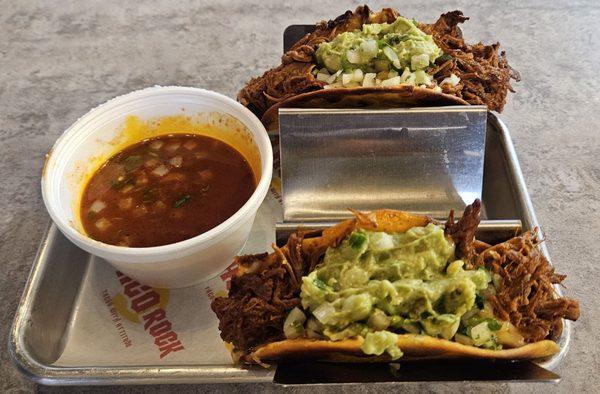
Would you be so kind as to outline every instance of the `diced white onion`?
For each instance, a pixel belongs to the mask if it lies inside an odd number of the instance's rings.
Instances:
[[[100,231],[104,231],[109,228],[111,224],[109,220],[105,218],[102,218],[97,221],[96,221],[95,225]]]
[[[355,69],[352,76],[353,81],[358,83],[362,83],[364,76],[364,74],[362,70],[360,69]]]
[[[192,140],[187,140],[183,145],[184,148],[188,150],[190,150],[194,149],[197,145],[197,143],[196,142]]]
[[[328,84],[333,84],[340,75],[341,75],[343,70],[338,70],[338,71],[331,75],[327,81]]]
[[[452,75],[449,77],[444,78],[441,82],[440,85],[449,84],[454,87],[457,86],[461,79],[454,74],[450,74]]]
[[[396,66],[397,62],[399,65],[399,60],[398,56],[392,48],[388,46],[386,46],[383,48],[383,52],[386,57]]]
[[[393,236],[385,232],[374,232],[370,237],[370,247],[375,251],[380,251],[394,249],[395,245]]]
[[[174,166],[175,167],[181,167],[183,159],[181,156],[175,156],[169,160],[170,164]]]
[[[306,323],[306,328],[312,330],[316,332],[321,332],[323,329],[323,325],[315,318],[311,316],[312,317],[309,317]]]
[[[413,70],[422,69],[428,66],[429,64],[429,55],[427,54],[422,54],[418,55],[413,55],[411,58],[411,67]]]
[[[165,147],[165,150],[172,153],[176,151],[181,145],[181,143],[179,142],[173,142]]]
[[[320,73],[320,72],[316,75],[316,79],[319,81],[324,82],[328,82],[328,81],[330,78],[330,74]]]
[[[363,78],[363,80],[362,85],[365,87],[370,87],[375,86],[375,80],[376,74],[374,73],[366,73]]]
[[[482,345],[491,339],[492,339],[492,333],[488,326],[487,320],[471,328],[471,336],[474,345],[478,346]]]
[[[150,148],[154,150],[159,150],[163,145],[164,144],[163,141],[157,140],[150,142]]]
[[[181,182],[185,181],[186,177],[184,174],[176,172],[172,172],[167,175],[163,177],[159,180],[160,183],[171,182]]]
[[[194,157],[197,159],[204,159],[209,157],[208,152],[206,151],[200,151],[202,152],[198,152],[194,153]]]
[[[169,172],[169,170],[166,166],[162,165],[160,165],[153,170],[152,173],[153,174],[157,176],[161,177],[165,175]]]
[[[144,185],[148,183],[148,179],[145,173],[143,173],[136,177],[135,181],[136,185]]]
[[[351,83],[352,81],[353,74],[344,73],[343,75],[342,73],[342,84],[345,86]]]
[[[402,74],[401,73],[400,79],[401,77],[401,82],[405,82],[411,75],[412,74],[409,68],[407,67],[405,67]]]
[[[313,312],[313,314],[318,321],[324,324],[327,324],[327,322],[331,316],[335,313],[335,308],[330,304],[326,302],[318,306]]]
[[[106,203],[103,203],[105,202],[99,200],[95,200],[91,205],[90,207],[90,211],[95,213],[99,213],[100,212],[106,207]]]
[[[433,89],[433,91],[437,93],[441,93],[442,92],[442,88],[439,86],[435,86]]]
[[[133,207],[132,213],[133,217],[139,217],[144,216],[148,212],[146,207],[144,206],[146,205],[141,205],[134,208]]]
[[[432,77],[423,70],[418,70],[413,73],[413,74],[415,78],[415,84],[417,84],[421,87],[425,87],[433,82],[432,81]],[[425,86],[421,86],[421,85],[425,85]]]
[[[214,175],[212,171],[209,169],[204,169],[206,170],[199,171],[198,174],[200,178],[203,182],[208,182],[212,179]]]
[[[304,333],[304,329],[303,325],[306,320],[306,316],[299,308],[295,307],[290,312],[284,322],[283,329],[286,338],[291,339],[298,338]]]
[[[132,207],[133,203],[133,199],[130,197],[128,198],[127,198],[119,200],[118,205],[120,209],[129,209]]]
[[[149,168],[152,167],[153,167],[160,163],[160,161],[159,160],[155,158],[152,158],[148,160],[144,163],[144,166]]]
[[[160,211],[164,210],[167,206],[166,205],[163,201],[159,200],[154,205],[155,210]]]
[[[121,193],[126,194],[130,191],[133,190],[134,186],[130,184],[127,184],[129,185],[125,185],[121,190]]]
[[[360,50],[364,56],[366,58],[370,59],[376,56],[378,51],[377,42],[372,39],[368,39],[370,40],[366,40],[360,44]]]
[[[347,50],[346,53],[346,57],[350,63],[356,64],[360,64],[361,62],[361,57],[357,50]]]
[[[381,84],[382,87],[387,87],[400,85],[401,81],[399,76],[395,76],[397,77],[390,78],[382,81]]]

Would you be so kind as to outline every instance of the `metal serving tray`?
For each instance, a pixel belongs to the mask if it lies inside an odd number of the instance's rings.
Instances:
[[[51,226],[40,247],[16,314],[9,342],[9,350],[15,365],[29,378],[39,383],[56,385],[131,384],[258,382],[273,381],[275,369],[243,368],[232,365],[225,356],[226,352],[219,338],[216,319],[206,305],[196,301],[202,296],[210,295],[211,287],[202,285],[192,288],[171,291],[170,298],[184,303],[186,314],[196,315],[187,326],[179,326],[180,333],[204,344],[195,348],[193,341],[186,343],[189,351],[185,357],[168,362],[134,352],[126,353],[123,347],[115,347],[114,358],[110,349],[98,349],[97,342],[114,330],[113,326],[92,325],[84,316],[89,313],[90,306],[85,304],[91,293],[101,295],[103,283],[96,283],[100,273],[115,275],[114,269],[71,244],[55,227]],[[524,231],[538,226],[508,130],[492,112],[488,116],[483,187],[484,219],[490,221],[483,226],[488,235],[495,229],[504,234],[520,222]],[[265,217],[264,212],[272,213],[267,205],[272,204],[275,198],[266,199],[258,214],[249,244],[255,245],[245,252],[263,252],[275,239],[274,224],[282,218]],[[537,364],[548,369],[554,368],[568,350],[571,333],[569,321],[565,321],[564,329],[559,342],[561,353]],[[109,309],[102,304],[91,312],[99,315],[108,314]],[[65,357],[74,350],[80,357]],[[478,380],[477,375],[460,380]],[[505,380],[519,380],[518,375]],[[114,283],[119,284],[115,276]]]

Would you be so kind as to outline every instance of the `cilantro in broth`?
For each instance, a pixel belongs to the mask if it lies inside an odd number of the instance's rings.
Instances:
[[[189,194],[187,194],[182,196],[172,204],[174,208],[179,208],[187,204],[189,201],[191,197]]]

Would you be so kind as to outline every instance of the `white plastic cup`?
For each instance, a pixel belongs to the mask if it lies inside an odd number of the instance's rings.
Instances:
[[[63,234],[80,248],[109,262],[116,268],[144,284],[161,288],[177,288],[189,286],[211,279],[228,267],[234,257],[242,248],[247,240],[257,211],[266,195],[271,181],[273,155],[271,146],[265,127],[248,109],[226,96],[199,88],[179,87],[152,87],[117,97],[90,111],[67,129],[57,141],[48,155],[41,181],[43,198],[47,209],[54,222]],[[119,130],[128,115],[135,115],[142,119],[150,119],[167,116],[216,112],[229,115],[241,122],[248,134],[248,143],[253,143],[260,156],[260,168],[252,168],[261,172],[256,189],[247,202],[234,214],[218,226],[200,235],[177,243],[161,246],[144,248],[113,246],[89,238],[78,223],[79,208],[77,204],[83,180],[72,174],[81,173],[83,167],[100,153],[111,149],[107,142],[118,136]]]

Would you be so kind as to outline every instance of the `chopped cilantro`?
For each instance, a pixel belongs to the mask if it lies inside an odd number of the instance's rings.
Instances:
[[[130,184],[135,184],[134,180],[132,176],[127,176],[125,177],[121,177],[117,180],[111,180],[111,187],[116,190],[122,189],[125,185]]]
[[[328,290],[329,287],[321,280],[317,278],[316,277],[313,281],[313,284],[318,288],[324,291]]]
[[[484,307],[485,298],[479,294],[476,294],[475,298],[475,302],[478,309],[483,309]]]
[[[451,55],[444,53],[437,59],[437,63],[440,64],[441,64],[453,59]]]
[[[150,190],[145,190],[143,193],[142,200],[145,202],[149,202],[155,200],[156,196],[153,190],[149,189]]]
[[[129,156],[123,160],[123,163],[125,167],[126,171],[131,171],[137,168],[141,165],[143,160],[141,156],[134,155],[130,156]]]
[[[191,197],[190,195],[183,195],[177,200],[173,203],[173,207],[175,208],[179,208],[183,206],[188,203]]]
[[[499,331],[502,326],[500,322],[499,322],[495,319],[490,318],[485,320],[487,323],[489,329],[493,331]]]
[[[352,248],[358,249],[362,248],[367,241],[367,238],[365,234],[358,232],[354,232],[349,238],[348,242]]]

